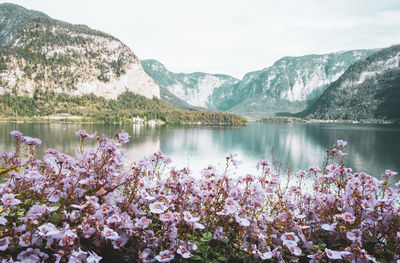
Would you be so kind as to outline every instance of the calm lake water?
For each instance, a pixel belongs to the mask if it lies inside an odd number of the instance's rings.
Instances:
[[[12,130],[20,130],[26,135],[33,137],[39,137],[43,143],[38,150],[42,155],[46,148],[53,148],[73,156],[79,141],[74,132],[82,128],[91,133],[95,132],[111,137],[121,129],[125,129],[131,135],[131,140],[127,145],[129,160],[133,161],[143,156],[151,154],[159,149],[171,157],[175,166],[180,167],[187,165],[196,173],[209,164],[220,166],[222,171],[225,162],[225,158],[230,152],[237,153],[239,158],[243,163],[239,171],[245,173],[254,173],[256,164],[259,159],[271,159],[271,147],[275,148],[275,159],[287,167],[295,169],[305,169],[313,165],[322,165],[326,150],[339,139],[348,140],[346,167],[352,167],[354,171],[363,171],[378,177],[386,169],[391,169],[400,172],[400,127],[383,125],[327,124],[285,124],[250,122],[247,127],[185,126],[158,126],[78,124],[44,123],[0,123],[0,151],[10,151],[14,149],[14,143],[8,132]],[[400,180],[399,174],[393,181]]]

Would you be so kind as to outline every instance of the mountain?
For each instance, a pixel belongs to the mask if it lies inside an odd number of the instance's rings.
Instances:
[[[320,55],[309,55],[298,57],[285,57],[275,62],[272,66],[246,74],[241,81],[226,75],[215,75],[204,73],[195,73],[187,74],[170,72],[160,62],[153,60],[143,60],[142,64],[146,72],[156,80],[161,90],[167,90],[179,99],[183,100],[189,104],[253,117],[260,117],[298,112],[305,109],[315,101],[331,83],[339,78],[349,66],[375,52],[377,50],[352,50]],[[175,105],[173,101],[163,97]]]
[[[29,20],[33,18],[40,17],[44,17],[48,18],[48,16],[44,13],[32,10],[28,10],[20,6],[13,4],[9,3],[0,4],[0,48],[6,46],[10,44],[19,27]]]
[[[157,82],[160,87],[162,98],[177,106],[176,101],[182,101],[189,105],[211,109],[215,109],[214,104],[210,99],[215,89],[225,86],[230,86],[238,82],[238,80],[228,75],[216,74],[212,74],[197,72],[188,74],[182,73],[175,73],[168,71],[164,65],[155,60],[142,60],[141,63],[146,72]]]
[[[146,120],[156,119],[168,123],[186,124],[188,123],[244,125],[248,122],[245,118],[233,114],[179,109],[167,102],[160,99],[160,89],[156,82],[145,72],[139,60],[129,48],[117,39],[105,33],[91,29],[83,25],[74,25],[53,19],[40,12],[31,11],[19,6],[10,4],[0,4],[0,21],[2,21],[0,38],[3,46],[0,50],[0,118],[4,120],[36,120],[61,118],[112,123],[131,122],[133,116],[138,116]],[[188,106],[191,110],[196,108],[175,97],[176,102]],[[165,90],[162,94],[173,99],[174,95]]]
[[[278,114],[281,112],[288,112],[293,113],[304,109],[312,102],[322,94],[329,84],[339,78],[350,65],[374,52],[374,50],[357,50],[353,51],[340,52],[322,55],[309,55],[298,57],[284,57],[277,61],[271,66],[259,71],[251,72],[245,75],[241,81],[232,86],[217,90],[213,95],[212,101],[221,102],[215,105],[217,109],[242,114],[253,117],[259,117]]]
[[[6,20],[7,24],[14,25],[4,29],[3,35],[14,36],[7,46],[0,50],[0,95],[9,92],[13,94],[31,96],[40,91],[53,91],[57,93],[65,93],[75,96],[92,93],[98,96],[115,99],[121,94],[128,91],[141,95],[147,98],[160,97],[159,85],[143,70],[139,60],[129,48],[117,39],[109,35],[82,25],[74,25],[46,17],[34,17],[36,13],[15,5],[3,4],[0,7],[1,21]],[[22,13],[22,18],[18,16]]]
[[[400,121],[400,45],[396,45],[388,48],[383,49],[354,64],[336,81],[331,84],[317,101],[307,110],[298,114],[298,116],[314,119],[362,120],[371,120],[375,119],[392,120]]]

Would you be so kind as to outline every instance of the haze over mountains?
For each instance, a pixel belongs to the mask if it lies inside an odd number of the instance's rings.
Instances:
[[[275,115],[281,112],[295,113],[303,110],[315,101],[330,84],[341,76],[349,66],[375,52],[377,50],[356,50],[320,55],[308,55],[300,57],[285,57],[277,61],[270,67],[246,74],[242,81],[226,75],[214,75],[203,73],[195,73],[189,74],[169,72],[160,62],[153,60],[143,60],[142,64],[147,73],[155,79],[160,86],[161,90],[167,90],[174,95],[192,105],[206,107],[210,109],[221,110],[253,117],[261,117]]]
[[[260,70],[248,73],[240,80],[228,75],[197,72],[188,74],[171,72],[162,64],[156,60],[139,60],[129,48],[117,39],[105,33],[91,29],[82,25],[74,25],[49,18],[45,13],[29,10],[13,4],[0,4],[0,94],[9,93],[16,95],[34,96],[39,92],[66,93],[73,96],[78,96],[92,93],[108,99],[115,99],[121,94],[127,91],[150,98],[160,98],[182,109],[203,109],[228,112],[256,118],[280,115],[290,115],[301,112],[295,116],[322,119],[400,119],[400,115],[396,107],[399,96],[399,59],[398,46],[380,50],[351,50],[319,55],[308,55],[297,57],[283,57],[270,66]],[[357,111],[352,110],[357,105]]]

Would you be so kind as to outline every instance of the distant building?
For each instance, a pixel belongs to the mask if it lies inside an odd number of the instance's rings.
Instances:
[[[143,119],[138,116],[134,117],[133,116],[132,121],[133,123],[138,124],[144,123],[144,119]]]

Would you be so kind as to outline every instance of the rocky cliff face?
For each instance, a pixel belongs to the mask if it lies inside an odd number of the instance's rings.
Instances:
[[[322,55],[308,55],[300,57],[284,57],[265,69],[246,74],[241,81],[226,75],[215,75],[204,73],[198,73],[186,74],[169,72],[160,62],[153,60],[142,61],[142,65],[149,74],[157,81],[161,88],[167,90],[178,98],[192,105],[200,106],[218,110],[226,111],[253,117],[269,116],[284,113],[294,113],[305,109],[315,101],[332,82],[336,80],[355,62],[375,52],[377,50],[356,50]]]
[[[150,98],[160,98],[160,92],[157,84],[143,69],[138,59],[128,47],[114,37],[81,25],[74,25],[48,18],[31,18],[18,28],[8,46],[0,51],[0,94],[8,92],[18,95],[27,95],[31,96],[37,91],[53,91],[57,93],[63,92],[75,96],[92,93],[106,98],[113,99],[124,92],[129,91]]]
[[[281,112],[286,112],[293,113],[304,109],[322,94],[329,84],[336,80],[343,74],[345,70],[355,62],[365,57],[374,52],[373,50],[358,50],[352,51],[334,53],[323,55],[308,55],[300,57],[285,57],[277,61],[273,65],[262,70],[246,74],[241,81],[232,86],[215,92],[213,99],[217,103],[216,108],[232,112],[240,112],[245,115],[257,117],[279,114]],[[219,98],[229,98],[229,103]]]
[[[230,86],[238,82],[238,80],[228,75],[203,73],[199,72],[187,74],[183,73],[175,73],[168,71],[164,65],[155,60],[143,60],[141,62],[145,70],[159,85],[162,91],[162,95],[165,91],[166,96],[162,97],[173,104],[175,103],[173,99],[178,98],[190,105],[204,108],[215,109],[213,102],[211,99],[215,90],[226,85]],[[167,95],[172,94],[175,98]]]
[[[383,49],[354,64],[336,81],[331,84],[313,106],[298,115],[302,117],[317,119],[364,120],[369,119],[400,120],[400,44],[389,48]]]

